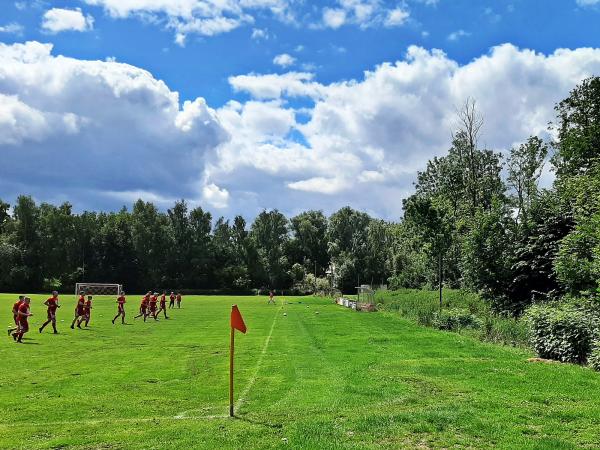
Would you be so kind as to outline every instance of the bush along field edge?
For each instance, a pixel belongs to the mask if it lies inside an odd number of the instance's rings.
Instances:
[[[442,305],[440,309],[438,292],[418,289],[404,289],[393,291],[379,291],[374,295],[378,311],[396,313],[423,326],[459,333],[473,337],[485,342],[533,350],[542,359],[585,365],[600,372],[600,309],[597,301],[593,298],[564,298],[559,301],[531,305],[520,317],[507,316],[495,313],[478,294],[466,291],[444,288]]]

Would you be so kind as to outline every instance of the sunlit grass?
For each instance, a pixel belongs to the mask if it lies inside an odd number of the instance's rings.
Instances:
[[[528,363],[528,351],[481,343],[469,337],[421,327],[392,313],[358,313],[315,298],[278,299],[278,305],[268,305],[265,297],[184,297],[183,309],[170,312],[172,319],[145,323],[132,319],[140,298],[129,297],[127,307],[129,325],[111,325],[116,309],[113,298],[96,298],[89,330],[68,329],[75,303],[74,296],[61,296],[64,307],[59,310],[59,335],[37,333],[37,326],[45,319],[44,296],[34,296],[32,326],[25,345],[14,344],[7,336],[0,349],[0,401],[4,409],[0,422],[0,448],[168,448],[177,449],[200,448],[413,448],[417,447],[594,448],[600,446],[600,376],[587,369],[571,365]],[[236,335],[236,401],[245,392],[234,420],[222,416],[227,414],[229,314],[231,304],[237,302],[248,326],[248,335]],[[0,295],[0,320],[8,325],[13,295]],[[272,328],[271,340],[264,347]]]

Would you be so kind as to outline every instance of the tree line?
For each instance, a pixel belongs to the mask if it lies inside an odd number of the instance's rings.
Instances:
[[[300,293],[326,289],[332,281],[325,278],[331,262],[337,263],[336,280],[341,288],[351,292],[357,282],[385,281],[390,276],[386,266],[385,248],[381,244],[387,224],[346,206],[328,218],[320,211],[307,211],[289,219],[277,210],[261,212],[249,226],[242,216],[237,216],[231,221],[221,217],[213,221],[211,214],[200,207],[190,209],[184,199],[177,202],[164,213],[151,203],[138,200],[131,210],[124,208],[117,212],[85,212],[75,215],[69,202],[58,206],[45,203],[37,204],[30,196],[20,196],[12,208],[8,203],[0,201],[0,291],[32,291],[44,289],[72,289],[76,282],[120,282],[133,292],[155,287],[174,289],[218,289],[246,291],[252,288],[279,289],[295,289]]]
[[[335,267],[334,282],[339,289],[350,293],[358,283],[389,283],[391,288],[456,287],[478,292],[501,314],[520,315],[530,304],[559,298],[566,295],[589,296],[596,292],[600,275],[600,77],[590,77],[574,88],[568,97],[555,106],[556,118],[549,126],[550,142],[534,135],[504,154],[481,146],[485,120],[477,110],[475,100],[468,99],[457,112],[457,125],[447,155],[431,159],[417,177],[414,194],[403,200],[404,216],[397,222],[386,222],[346,206],[328,217],[322,211],[307,211],[289,219],[277,210],[261,212],[250,225],[240,215],[231,220],[214,218],[200,207],[190,209],[182,199],[164,213],[151,203],[138,200],[130,211],[73,213],[70,203],[56,206],[44,203],[38,205],[28,196],[19,197],[13,207],[0,201],[0,290],[17,291],[73,286],[76,281],[123,282],[129,291],[143,290],[150,286],[195,289],[224,289],[245,290],[253,288],[294,289],[305,292],[329,285],[326,275],[329,266]],[[555,181],[550,188],[540,188],[539,183],[544,168],[554,171]]]

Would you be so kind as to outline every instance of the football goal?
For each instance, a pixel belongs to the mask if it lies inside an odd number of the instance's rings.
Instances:
[[[77,295],[82,293],[88,295],[116,295],[120,294],[123,290],[121,284],[105,283],[76,283],[75,294]]]

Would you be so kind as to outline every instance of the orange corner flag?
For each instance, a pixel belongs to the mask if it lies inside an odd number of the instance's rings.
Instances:
[[[243,333],[246,333],[247,329],[242,316],[236,304],[232,306],[231,317],[231,328],[236,329]]]

